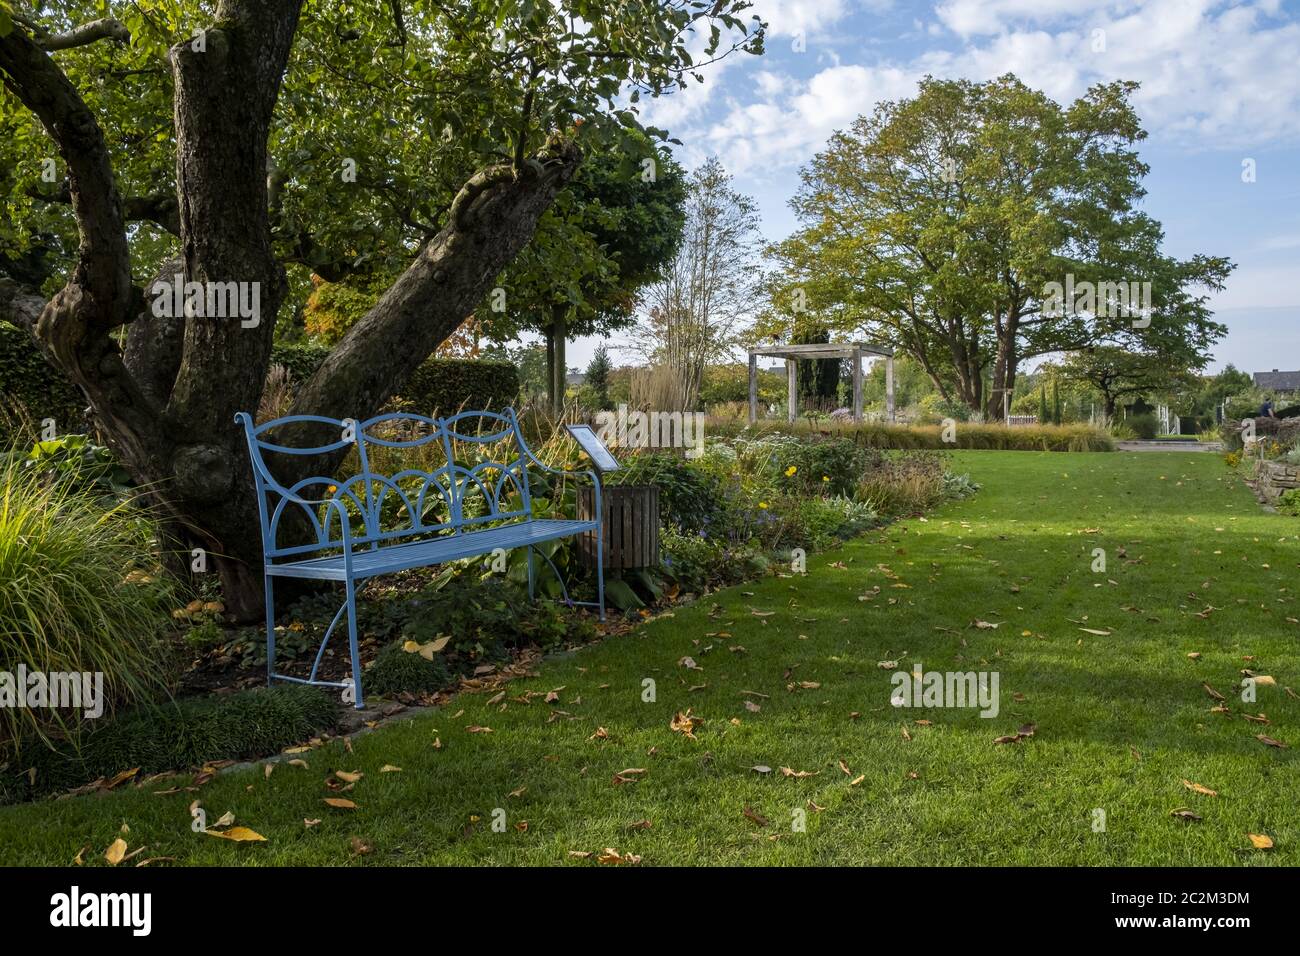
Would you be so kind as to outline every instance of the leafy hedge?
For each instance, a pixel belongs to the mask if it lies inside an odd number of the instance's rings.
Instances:
[[[58,753],[37,745],[23,748],[0,773],[0,803],[11,803],[67,789],[138,766],[138,777],[170,770],[181,771],[221,759],[254,759],[274,754],[286,747],[338,726],[338,701],[314,687],[285,686],[244,691],[227,696],[187,698],[155,706],[140,707],[119,717],[85,738],[79,753]]]
[[[1010,427],[993,424],[975,424],[958,422],[952,436],[954,441],[945,443],[943,426],[866,423],[856,426],[849,423],[830,425],[826,432],[852,439],[861,447],[878,449],[925,450],[945,451],[964,449],[1043,451],[1082,451],[1107,452],[1116,450],[1114,440],[1107,432],[1087,425],[1041,425]],[[777,432],[806,436],[810,429],[806,426],[767,422],[745,429],[742,425],[710,420],[705,424],[710,437],[745,433],[764,435]]]
[[[401,398],[408,402],[421,414],[452,414],[463,407],[476,409],[503,408],[513,403],[520,389],[516,367],[508,362],[460,359],[433,358],[425,361],[415,372],[402,391]],[[301,382],[310,377],[326,358],[331,349],[318,345],[278,345],[273,349],[271,361],[288,369],[292,381]]]
[[[86,399],[63,375],[52,368],[36,345],[28,331],[5,322],[0,322],[0,399],[8,415],[0,415],[0,445],[7,445],[21,419],[10,419],[14,412],[38,422],[44,418],[53,418],[59,434],[81,430]]]

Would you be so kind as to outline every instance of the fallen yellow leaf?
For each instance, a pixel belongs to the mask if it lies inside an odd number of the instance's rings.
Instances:
[[[127,849],[127,843],[122,838],[117,838],[109,847],[104,854],[106,861],[111,865],[115,866],[123,860]]]
[[[267,838],[248,828],[242,827],[233,827],[224,831],[209,829],[202,831],[209,835],[237,842],[265,842]]]

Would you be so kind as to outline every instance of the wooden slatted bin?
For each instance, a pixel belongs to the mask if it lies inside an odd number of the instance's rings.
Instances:
[[[659,532],[659,489],[654,486],[628,486],[603,486],[602,495],[604,546],[604,567],[611,569],[627,569],[657,567],[660,561]],[[584,565],[594,566],[596,561],[596,532],[589,532],[579,537],[579,549]],[[580,520],[589,520],[594,517],[594,488],[584,487],[579,489],[578,516]]]

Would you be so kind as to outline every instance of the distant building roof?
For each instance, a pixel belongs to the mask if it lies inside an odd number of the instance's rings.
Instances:
[[[1254,381],[1256,388],[1280,391],[1300,391],[1300,371],[1280,371],[1276,369],[1270,372],[1260,372],[1254,373]]]

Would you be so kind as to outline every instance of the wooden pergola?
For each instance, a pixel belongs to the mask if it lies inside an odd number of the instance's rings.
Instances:
[[[791,424],[796,420],[798,403],[797,376],[798,360],[847,359],[852,360],[853,404],[853,422],[862,422],[863,405],[862,384],[862,359],[863,355],[884,357],[886,361],[886,415],[889,422],[895,422],[894,350],[886,347],[859,343],[839,344],[812,344],[754,347],[749,349],[749,423],[754,424],[757,419],[757,360],[760,355],[785,359],[787,372],[788,419]]]

